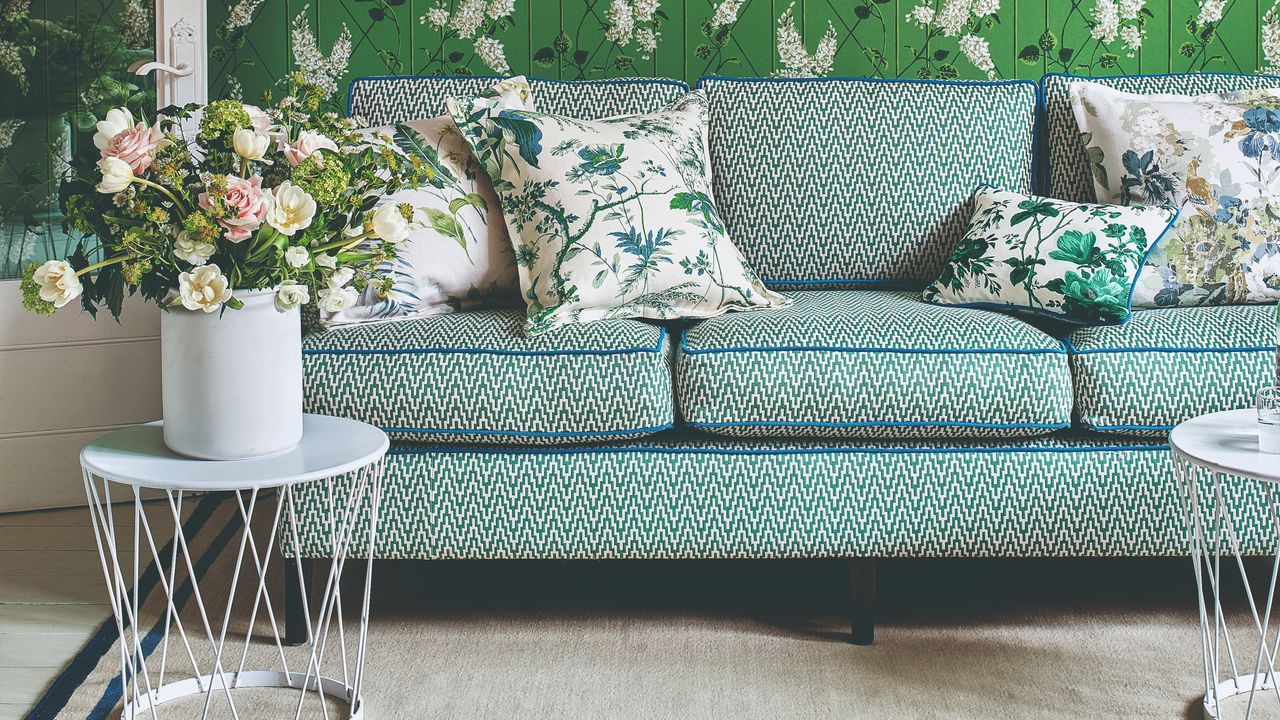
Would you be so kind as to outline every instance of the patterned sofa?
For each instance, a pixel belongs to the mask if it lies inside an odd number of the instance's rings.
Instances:
[[[1041,82],[956,83],[843,79],[797,80],[706,78],[718,201],[731,235],[763,278],[797,298],[790,309],[668,325],[628,320],[598,322],[527,340],[519,331],[522,308],[497,309],[309,334],[304,345],[308,411],[357,417],[384,428],[392,435],[376,552],[378,558],[622,558],[1170,555],[1183,553],[1187,539],[1164,436],[1177,421],[1201,412],[1245,406],[1275,366],[1276,308],[1255,306],[1142,311],[1124,327],[1070,328],[983,311],[927,305],[918,299],[967,222],[966,198],[980,182],[1078,200],[1092,199],[1092,187],[1066,99],[1067,77],[1050,75]],[[592,118],[649,111],[686,92],[685,84],[664,79],[573,83],[531,82],[540,109]],[[486,78],[371,78],[352,84],[350,111],[376,125],[438,114],[445,96],[485,87]],[[1190,75],[1105,79],[1128,90],[1194,92],[1280,84],[1278,78]],[[321,499],[299,493],[303,554],[324,558],[329,540]],[[1242,516],[1246,548],[1264,549],[1263,517]]]

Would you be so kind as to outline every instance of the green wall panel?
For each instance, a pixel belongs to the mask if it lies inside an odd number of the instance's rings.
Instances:
[[[1135,17],[1121,17],[1115,36],[1108,36],[1100,0],[795,0],[560,0],[399,0],[261,0],[252,27],[232,33],[224,29],[232,1],[210,0],[214,96],[227,94],[239,84],[248,99],[271,85],[290,61],[290,21],[305,9],[326,53],[345,24],[352,34],[351,62],[345,78],[389,74],[492,74],[505,63],[512,73],[575,80],[639,76],[677,77],[691,82],[701,75],[768,76],[787,70],[778,50],[778,21],[789,8],[809,54],[815,53],[829,27],[834,31],[835,53],[826,75],[979,79],[988,77],[1036,79],[1048,71],[1094,75],[1196,71],[1257,72],[1267,63],[1260,45],[1260,25],[1273,0],[1228,0],[1221,20],[1200,24],[1201,0],[1117,1],[1118,9],[1142,7]],[[972,12],[954,33],[942,28],[942,17],[957,3],[997,11],[980,16]],[[474,33],[455,30],[455,20],[468,9],[483,18]],[[993,67],[989,73],[975,65],[974,46],[987,46]],[[934,13],[934,21],[925,27],[908,15],[922,4]],[[450,18],[443,28],[429,22],[433,10]],[[501,44],[501,59],[492,62],[494,42]],[[1139,48],[1131,45],[1134,34],[1143,35]],[[646,42],[649,32],[657,35],[657,43]],[[629,14],[633,23],[618,21]]]

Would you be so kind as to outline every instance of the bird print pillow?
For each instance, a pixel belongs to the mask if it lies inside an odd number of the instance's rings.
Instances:
[[[653,113],[588,121],[506,107],[466,97],[449,99],[446,103],[484,170],[492,177],[515,249],[521,289],[528,307],[525,330],[531,336],[571,324],[611,318],[706,318],[734,310],[752,310],[790,305],[790,300],[765,288],[731,241],[712,197],[712,178],[707,141],[707,103],[704,93],[694,92]]]
[[[1195,96],[1130,94],[1088,81],[1071,85],[1070,100],[1089,159],[1098,201],[1122,205],[1172,204],[1181,208],[1180,218],[1165,241],[1151,253],[1141,273],[1133,297],[1134,307],[1160,307],[1273,303],[1280,299],[1280,88]]]
[[[478,306],[519,303],[515,259],[499,203],[490,180],[478,163],[449,114],[365,131],[390,140],[390,145],[406,160],[428,168],[428,181],[421,187],[401,190],[378,199],[378,206],[393,205],[409,209],[409,236],[397,246],[396,253],[379,264],[380,282],[369,282],[354,307],[322,314],[321,321],[328,326],[351,323],[394,320],[449,313]],[[529,87],[524,77],[505,79],[478,97],[478,102],[523,109],[534,109]]]

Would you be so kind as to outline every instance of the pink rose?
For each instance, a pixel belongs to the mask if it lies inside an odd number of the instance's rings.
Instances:
[[[230,242],[237,243],[247,239],[260,227],[267,213],[268,200],[261,187],[262,179],[259,175],[246,180],[233,176],[227,176],[228,189],[222,204],[234,215],[230,219],[218,217],[217,222],[226,229],[225,236]],[[204,210],[212,210],[213,206],[207,193],[200,193],[199,204]]]
[[[270,125],[270,118],[264,111],[257,107],[252,105],[244,104],[243,109],[248,114],[252,129],[257,133],[262,134],[266,134]]]
[[[101,159],[115,157],[129,164],[135,174],[140,174],[150,167],[163,140],[163,133],[159,125],[149,127],[140,121],[131,128],[123,130],[115,135],[101,150]]]
[[[291,144],[283,139],[279,140],[279,148],[284,154],[289,165],[295,167],[308,157],[318,150],[324,149],[336,152],[340,149],[331,139],[320,134],[307,131],[301,131],[297,140]],[[322,155],[317,158],[317,165],[323,166]]]

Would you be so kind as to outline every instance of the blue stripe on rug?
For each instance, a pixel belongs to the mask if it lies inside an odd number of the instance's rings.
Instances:
[[[72,661],[53,682],[42,697],[27,715],[25,720],[53,720],[63,709],[75,691],[84,684],[89,675],[118,639],[119,634],[114,617],[108,617]],[[184,537],[189,539],[201,530],[219,505],[226,499],[225,495],[211,494],[203,497],[183,525]],[[238,512],[196,565],[198,574],[203,573],[230,539],[229,531],[233,534],[240,525],[240,517]],[[86,720],[101,720],[113,708],[120,695],[119,673]],[[139,578],[140,604],[144,602],[159,583],[159,571],[154,561]],[[162,556],[171,554],[173,539],[159,549]],[[102,710],[103,702],[113,689],[115,699]],[[187,591],[190,583],[189,577],[182,588]],[[144,650],[148,655],[154,647],[152,642],[151,649]],[[123,624],[127,629],[129,625],[127,618]],[[158,624],[163,625],[163,616]]]

